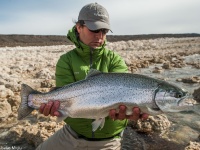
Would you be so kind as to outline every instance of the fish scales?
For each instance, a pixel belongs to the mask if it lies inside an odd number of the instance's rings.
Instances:
[[[83,118],[87,113],[93,115],[94,119],[100,117],[93,114],[101,114],[101,112],[106,112],[107,109],[112,108],[118,108],[119,104],[131,104],[136,106],[141,103],[147,103],[147,102],[151,103],[152,101],[153,93],[158,86],[158,82],[154,82],[154,84],[148,84],[149,80],[145,79],[141,80],[137,74],[133,81],[132,75],[126,73],[124,76],[112,74],[102,74],[95,77],[95,76],[90,79],[87,79],[81,82],[76,85],[70,86],[65,90],[61,88],[57,93],[53,92],[50,94],[44,96],[38,95],[34,95],[37,97],[30,100],[31,101],[34,99],[37,101],[41,98],[40,102],[47,103],[44,101],[55,100],[60,100],[63,105],[61,103],[61,110],[68,110],[68,114],[73,115],[69,117]],[[69,105],[65,104],[67,99],[71,102],[73,99],[73,104],[69,106]],[[42,104],[38,103],[38,107]],[[116,82],[115,78],[119,79]],[[108,79],[106,81],[104,76]],[[133,85],[133,84],[135,84],[135,89]],[[139,95],[145,95],[142,97]],[[90,118],[93,116],[87,116]],[[93,112],[92,114],[88,112]],[[106,113],[103,117],[105,117]]]
[[[166,112],[168,108],[158,105],[160,101],[167,99],[174,99],[173,103],[177,108],[177,101],[182,99],[186,94],[187,92],[178,87],[167,82],[149,77],[143,75],[126,73],[102,73],[96,70],[91,70],[86,78],[86,79],[67,85],[59,89],[50,92],[44,93],[40,93],[32,89],[26,85],[23,85],[21,94],[23,99],[27,98],[26,99],[28,107],[36,109],[40,107],[41,103],[46,103],[51,100],[58,100],[61,102],[59,110],[65,117],[80,118],[85,118],[94,119],[105,118],[108,114],[110,109],[118,109],[119,105],[124,104],[127,108],[127,114],[131,114],[133,106],[138,106],[143,112],[150,113],[155,113],[154,108],[159,109]],[[24,107],[20,107],[18,113],[19,111],[19,119],[24,117],[24,114],[20,113]],[[179,93],[181,97],[176,98],[174,93]],[[25,105],[24,101],[21,105]],[[159,97],[161,94],[161,98]]]

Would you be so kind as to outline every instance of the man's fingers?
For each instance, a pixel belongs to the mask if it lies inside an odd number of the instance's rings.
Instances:
[[[39,109],[39,112],[45,115],[46,116],[48,116],[50,114],[52,116],[57,116],[57,117],[61,116],[60,112],[57,111],[60,106],[60,102],[58,101],[50,101],[46,104],[43,103],[43,105],[42,103]]]
[[[60,106],[60,103],[57,99],[56,102],[55,100],[51,109],[50,114],[51,116],[55,116],[59,115],[59,112],[57,111]]]
[[[131,110],[133,111],[133,115],[129,116],[129,119],[132,120],[133,120],[137,121],[140,117],[140,109],[137,107],[135,107]]]
[[[131,110],[133,110],[133,114],[140,115],[140,108],[139,107],[135,107]]]
[[[43,111],[43,114],[46,116],[48,116],[50,113],[53,103],[53,101],[49,101],[46,105]]]
[[[142,114],[141,115],[141,119],[144,120],[148,119],[149,115],[149,114],[144,113]]]
[[[119,120],[128,119],[136,121],[139,119],[147,120],[146,119],[148,118],[149,114],[144,113],[142,115],[139,107],[134,107],[132,110],[133,114],[132,112],[132,115],[126,115],[126,106],[124,105],[120,105],[119,107],[119,111],[118,113],[115,109],[111,109],[109,112],[109,117],[114,120],[119,119]]]
[[[126,106],[122,105],[120,105],[119,108],[119,113],[117,119],[122,120],[126,118]]]
[[[44,109],[46,105],[45,103],[42,103],[39,109],[39,112],[42,113],[43,113]]]
[[[54,116],[60,117],[61,115],[62,114],[58,111],[55,111],[54,114]]]
[[[127,120],[128,119],[136,121],[139,119],[145,120],[148,119],[149,115],[150,114],[145,113],[141,114],[141,112],[139,108],[138,107],[134,107],[136,108],[133,108],[133,115],[127,116]]]
[[[116,110],[115,109],[111,109],[109,112],[109,117],[114,120],[116,119]]]

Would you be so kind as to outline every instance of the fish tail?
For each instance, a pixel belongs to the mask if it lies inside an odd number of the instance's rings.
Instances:
[[[39,92],[34,90],[29,86],[25,84],[22,84],[21,87],[21,103],[18,109],[18,120],[21,120],[30,114],[34,109],[32,107],[28,106],[28,96],[33,93],[39,93]]]

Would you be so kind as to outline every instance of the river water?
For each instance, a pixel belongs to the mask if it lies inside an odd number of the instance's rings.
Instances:
[[[173,149],[184,149],[190,141],[200,141],[200,106],[198,105],[195,109],[195,111],[191,111],[178,113],[169,113],[165,114],[171,123],[171,127],[161,136],[164,138],[159,138],[161,134],[152,134],[149,136],[146,134],[140,134],[131,130],[127,127],[127,132],[125,129],[125,134],[126,136],[124,140],[126,140],[126,144],[123,145],[123,150],[130,149],[150,150]],[[186,67],[179,68],[165,69],[160,73],[153,73],[152,71],[156,67],[161,67],[163,64],[157,64],[153,65],[148,68],[142,68],[139,73],[149,76],[161,79],[165,79],[167,81],[179,86],[183,88],[192,94],[194,90],[200,87],[200,83],[188,83],[178,82],[177,79],[184,78],[190,78],[195,76],[200,77],[200,70],[189,65],[184,66]],[[184,57],[185,63],[200,62],[200,54],[196,54]]]
[[[190,78],[195,76],[200,77],[200,70],[193,67],[194,66],[188,65],[187,66],[180,68],[166,69],[161,73],[152,73],[152,70],[156,67],[160,67],[163,65],[161,64],[155,64],[157,65],[149,66],[149,68],[144,68],[140,70],[140,73],[146,75],[153,77],[158,78],[164,79],[168,81],[178,85],[181,87],[182,87],[188,91],[188,92],[193,93],[194,89],[196,89],[200,87],[200,83],[185,83],[176,81],[177,79],[184,78]],[[194,54],[196,55],[185,56],[185,63],[189,63],[198,62],[200,63],[200,54]]]

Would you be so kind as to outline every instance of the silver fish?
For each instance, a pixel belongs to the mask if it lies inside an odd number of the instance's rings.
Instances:
[[[136,106],[140,108],[142,112],[154,115],[165,112],[177,112],[182,111],[189,110],[193,109],[193,104],[186,102],[188,95],[187,91],[165,81],[160,80],[146,76],[138,74],[122,73],[103,73],[99,71],[92,69],[87,75],[86,79],[70,84],[58,89],[45,93],[41,93],[32,89],[29,85],[22,84],[21,93],[21,102],[20,106],[18,110],[18,120],[22,119],[32,112],[35,109],[39,109],[41,103],[46,103],[51,100],[57,100],[61,101],[59,111],[62,115],[61,120],[67,117],[78,118],[83,118],[96,119],[92,124],[92,130],[95,131],[99,127],[103,128],[105,119],[108,115],[110,109],[114,109],[118,110],[119,105],[125,105],[127,108],[127,115],[132,114],[132,108]]]

